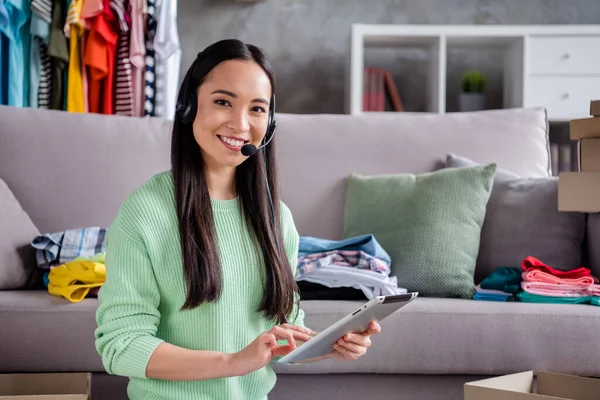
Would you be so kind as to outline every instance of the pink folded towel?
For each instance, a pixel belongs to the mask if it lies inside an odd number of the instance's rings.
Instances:
[[[583,276],[576,278],[561,278],[549,273],[539,270],[531,270],[522,273],[522,277],[524,281],[531,282],[539,282],[557,284],[566,284],[583,285],[587,286],[592,285],[595,283],[594,277],[590,276]]]
[[[523,281],[521,284],[522,289],[528,293],[547,296],[562,297],[572,297],[595,296],[600,296],[600,285],[584,285],[580,284],[576,285],[538,282],[531,282]]]

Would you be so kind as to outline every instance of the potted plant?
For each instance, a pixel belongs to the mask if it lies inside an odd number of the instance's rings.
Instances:
[[[462,82],[462,91],[459,96],[459,107],[460,111],[472,111],[483,110],[485,106],[484,95],[483,93],[486,86],[486,78],[480,71],[469,71],[464,74]]]

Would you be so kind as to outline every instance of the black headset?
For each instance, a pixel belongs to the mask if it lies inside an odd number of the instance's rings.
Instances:
[[[186,76],[183,82],[183,92],[177,102],[176,111],[179,115],[182,123],[186,125],[194,123],[197,111],[197,96],[193,82],[193,76],[199,62],[202,51],[197,56]],[[268,124],[266,132],[261,145],[257,146],[250,144],[242,145],[241,153],[246,156],[253,156],[260,149],[268,145],[273,138],[277,126],[277,122],[274,118],[275,110],[275,95],[272,94],[269,106]],[[272,220],[272,224],[275,223],[274,207],[268,181],[266,164],[267,160],[265,156],[264,161],[265,182],[267,190]],[[278,252],[283,256],[279,247],[278,234],[278,230],[272,225],[276,236],[275,244]]]
[[[183,93],[181,97],[177,102],[176,111],[179,115],[182,123],[186,125],[193,123],[195,119],[197,111],[197,96],[193,82],[193,77],[199,58],[202,53],[199,53],[190,70],[184,79],[183,86]],[[266,132],[261,145],[257,147],[251,144],[242,145],[241,153],[246,156],[252,156],[260,149],[269,144],[273,137],[277,126],[277,122],[274,118],[275,110],[275,95],[272,94],[269,106],[268,123]]]

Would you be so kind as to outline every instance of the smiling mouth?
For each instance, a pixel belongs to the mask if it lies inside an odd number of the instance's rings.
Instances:
[[[250,141],[245,140],[235,139],[234,138],[217,135],[220,140],[224,143],[228,145],[233,147],[240,148],[245,144],[249,142]]]

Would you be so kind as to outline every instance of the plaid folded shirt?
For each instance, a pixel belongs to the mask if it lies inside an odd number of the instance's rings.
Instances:
[[[315,271],[321,267],[331,265],[342,266],[346,266],[360,269],[364,269],[388,275],[392,272],[390,266],[387,262],[359,250],[333,250],[333,251],[314,253],[300,257],[298,261],[296,277],[304,276]]]
[[[105,251],[105,241],[106,229],[98,227],[87,227],[89,228],[70,229],[70,230],[37,236],[30,244],[36,249],[36,258],[38,267],[48,269],[54,266],[63,264],[79,257],[91,257]]]

